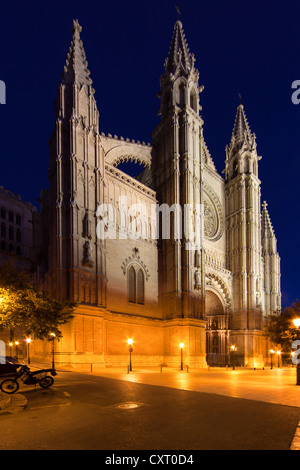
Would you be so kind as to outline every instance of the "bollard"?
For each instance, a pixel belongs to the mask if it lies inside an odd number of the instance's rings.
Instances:
[[[162,374],[162,364],[160,367],[160,371]]]
[[[189,371],[189,366],[187,364],[187,374]]]

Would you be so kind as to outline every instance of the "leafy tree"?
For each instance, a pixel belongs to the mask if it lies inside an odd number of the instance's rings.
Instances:
[[[69,300],[59,301],[55,299],[47,292],[41,290],[34,287],[28,274],[19,272],[12,263],[8,263],[0,267],[0,329],[3,330],[7,329],[12,330],[19,327],[23,329],[26,335],[33,335],[37,339],[49,339],[52,332],[58,338],[62,336],[61,330],[61,326],[69,321],[73,316],[73,311],[77,304]]]
[[[296,328],[293,323],[293,319],[300,318],[300,300],[296,299],[298,300],[292,304],[292,306],[286,308],[282,311],[280,315],[274,314],[269,316],[269,320],[267,328],[267,335],[272,343],[281,345],[282,351],[286,352],[290,352],[293,341],[297,340],[298,333]]]

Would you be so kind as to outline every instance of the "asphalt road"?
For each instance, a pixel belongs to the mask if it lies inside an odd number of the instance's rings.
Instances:
[[[17,413],[0,413],[1,432],[0,437],[0,450],[7,450],[173,450],[288,450],[300,417],[300,408],[227,397],[217,395],[135,383],[107,378],[69,372],[60,372],[56,378],[53,388],[47,390],[21,387],[19,392],[28,399],[27,408]]]

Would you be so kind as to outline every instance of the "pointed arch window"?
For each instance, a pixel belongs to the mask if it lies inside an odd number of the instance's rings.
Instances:
[[[2,223],[1,226],[1,237],[6,237],[6,227],[5,223]]]
[[[195,90],[192,90],[190,94],[190,105],[192,109],[196,112],[197,112],[197,99]]]
[[[142,270],[140,268],[137,273],[137,291],[136,289],[137,297],[137,303],[140,304],[144,304],[144,275]]]
[[[182,107],[185,105],[185,90],[184,85],[182,82],[179,86],[179,91],[178,89],[179,97],[179,106]]]
[[[143,270],[139,267],[131,266],[128,271],[128,298],[129,302],[138,304],[143,305],[144,303],[144,275]]]
[[[128,284],[129,298],[129,302],[136,303],[136,274],[135,270],[133,266],[131,266],[128,273]]]

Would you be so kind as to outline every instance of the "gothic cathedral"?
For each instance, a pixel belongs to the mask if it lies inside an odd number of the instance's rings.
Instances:
[[[257,153],[255,134],[251,132],[242,103],[238,106],[230,143],[227,147],[224,178],[218,174],[203,135],[203,120],[201,116],[199,75],[194,56],[189,50],[181,21],[177,20],[161,80],[160,101],[160,123],[152,133],[152,144],[102,133],[99,128],[99,114],[81,37],[81,27],[76,19],[73,24],[73,34],[55,104],[55,126],[50,142],[49,191],[44,191],[43,210],[49,228],[47,286],[59,299],[72,298],[78,303],[74,319],[64,326],[62,339],[56,346],[57,362],[79,367],[91,363],[100,367],[128,364],[128,339],[131,338],[135,364],[178,366],[182,345],[184,363],[192,367],[223,366],[232,363],[232,347],[235,346],[235,360],[245,367],[262,367],[267,361],[267,343],[264,332],[267,315],[281,309],[280,264],[276,239],[265,202],[261,204],[258,171],[260,157]],[[132,161],[142,163],[145,171],[135,178],[118,169],[120,162]],[[168,236],[162,236],[161,226],[153,237],[153,207],[159,208],[160,221],[165,224]],[[192,245],[185,218],[189,220],[201,243]],[[177,208],[188,208],[191,217]]]

